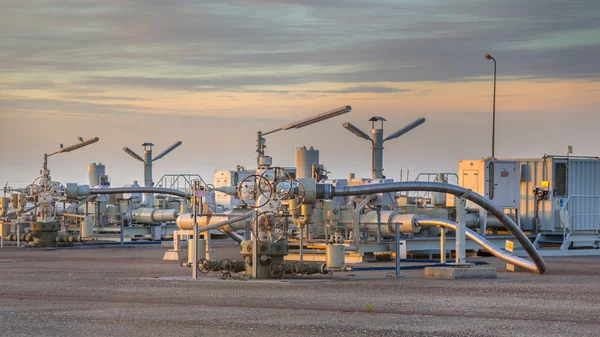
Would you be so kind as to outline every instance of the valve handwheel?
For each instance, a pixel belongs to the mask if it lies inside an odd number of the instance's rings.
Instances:
[[[264,194],[262,187],[260,193],[266,197],[270,199],[274,198],[277,200],[281,200],[289,198],[293,188],[293,180],[288,172],[284,168],[278,167],[271,167],[262,173],[261,177],[265,178],[268,181],[270,181],[269,176],[272,176],[272,188],[268,196]],[[289,188],[285,187],[285,183],[289,184]]]
[[[283,264],[278,260],[274,260],[270,263],[269,268],[269,272],[272,277],[278,278],[282,276],[283,274]]]
[[[203,274],[207,274],[210,270],[211,269],[209,261],[205,259],[200,259],[197,264],[197,269],[199,272]]]
[[[291,267],[291,273],[294,278],[299,277],[301,277],[305,275],[307,271],[305,266],[304,263],[300,262],[301,261],[297,261],[293,263]]]
[[[272,185],[270,181],[261,175],[257,174],[253,174],[246,177],[239,183],[237,192],[239,200],[246,206],[250,208],[260,208],[266,205],[271,199],[267,197],[265,203],[258,205],[250,205],[244,200],[243,195],[243,188],[249,188],[249,191],[254,197],[255,204],[259,196],[264,194],[262,190],[264,189],[267,191],[272,191]],[[253,185],[251,188],[248,184],[253,180]]]
[[[219,264],[220,270],[223,273],[231,273],[231,272],[233,269],[233,263],[232,261],[228,259],[223,259],[225,260],[221,260]]]

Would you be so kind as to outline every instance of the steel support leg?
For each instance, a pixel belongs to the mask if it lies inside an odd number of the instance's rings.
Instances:
[[[466,264],[466,221],[465,211],[466,203],[466,199],[461,197],[462,198],[458,198],[457,206],[457,220],[456,243],[456,264]]]
[[[400,272],[400,260],[401,256],[400,245],[400,223],[396,223],[395,226],[395,234],[396,262],[395,260],[396,268],[396,276],[397,278],[401,277]]]

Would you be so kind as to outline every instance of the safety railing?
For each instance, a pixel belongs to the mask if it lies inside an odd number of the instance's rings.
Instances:
[[[598,233],[600,230],[600,195],[577,195],[568,197],[560,210],[560,219],[563,229],[564,235],[583,232],[590,233]]]
[[[413,181],[432,182],[443,182],[437,180],[438,175],[442,174],[447,176],[448,183],[454,183],[452,184],[458,185],[458,175],[455,173],[419,173]],[[431,197],[431,192],[428,191],[424,192],[414,191],[406,192],[406,196],[416,197],[419,198],[426,199]]]
[[[199,180],[202,186],[212,186],[211,184],[207,184],[198,174],[166,174],[161,177],[156,186],[179,190],[191,193],[191,187],[193,180]]]

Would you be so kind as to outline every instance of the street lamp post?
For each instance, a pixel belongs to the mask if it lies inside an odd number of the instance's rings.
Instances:
[[[493,57],[489,54],[485,54],[485,58],[489,60],[493,60],[494,62],[494,82],[493,103],[493,117],[492,136],[492,158],[495,158],[495,111],[496,91],[496,61],[494,57]]]

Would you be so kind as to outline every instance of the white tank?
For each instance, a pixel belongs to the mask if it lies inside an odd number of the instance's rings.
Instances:
[[[88,166],[88,173],[89,185],[92,186],[99,186],[100,184],[100,177],[101,175],[105,175],[105,165],[101,164],[91,163]]]
[[[296,178],[312,178],[313,165],[318,165],[319,161],[319,150],[315,150],[312,146],[310,148],[302,147],[296,149]]]
[[[113,221],[117,221],[120,220],[120,210],[118,206],[112,205],[107,205],[107,215],[109,219]]]
[[[90,216],[82,222],[81,223],[81,236],[86,238],[93,237],[93,222]]]
[[[198,239],[197,242],[197,249],[198,253],[197,254],[198,260],[207,258],[206,257],[206,241],[202,239]],[[194,263],[193,258],[194,241],[193,239],[189,239],[187,240],[188,244],[188,263],[193,264],[191,265],[195,268],[196,267],[196,263]]]
[[[4,215],[8,210],[9,203],[10,199],[9,197],[0,197],[0,215]],[[3,226],[1,222],[0,224],[1,229],[0,234],[3,238],[4,237],[8,236],[10,234],[11,228],[8,224],[4,225]]]
[[[345,265],[345,245],[341,244],[326,245],[326,266],[329,268],[342,269]]]

